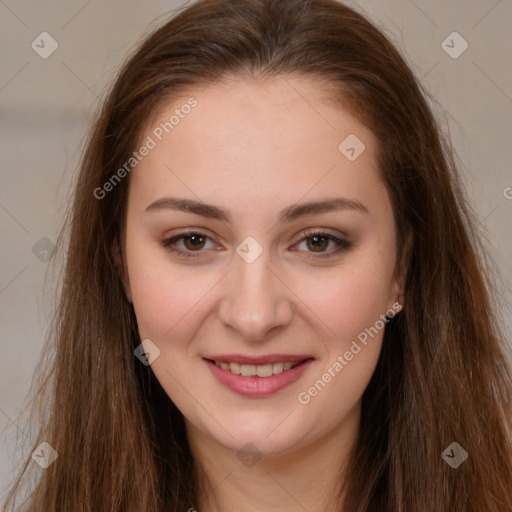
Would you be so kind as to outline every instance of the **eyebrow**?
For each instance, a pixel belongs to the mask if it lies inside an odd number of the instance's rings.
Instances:
[[[352,210],[367,214],[369,213],[367,207],[357,200],[341,197],[335,197],[335,198],[296,204],[286,207],[280,212],[278,222],[290,222],[303,216],[323,213],[340,210]],[[147,213],[162,210],[176,210],[195,214],[203,217],[220,220],[229,224],[232,220],[232,216],[229,211],[221,207],[194,200],[171,197],[163,197],[153,202],[145,209]]]

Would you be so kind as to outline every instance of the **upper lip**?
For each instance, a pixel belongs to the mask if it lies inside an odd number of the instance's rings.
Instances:
[[[239,354],[218,354],[220,355],[204,356],[205,359],[221,362],[236,363],[255,366],[275,363],[290,362],[301,362],[307,359],[314,358],[310,355],[275,354],[272,354],[252,357]]]

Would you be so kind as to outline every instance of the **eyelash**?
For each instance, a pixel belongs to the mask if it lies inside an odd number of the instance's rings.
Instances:
[[[347,250],[352,246],[352,243],[342,239],[339,239],[327,233],[316,230],[309,230],[304,233],[303,238],[298,243],[310,238],[317,236],[333,241],[338,246],[335,250],[325,253],[317,253],[320,255],[312,256],[307,256],[307,258],[318,260],[319,259],[328,258]],[[189,231],[162,241],[162,246],[170,252],[186,257],[199,257],[203,251],[202,250],[194,251],[183,251],[172,246],[177,241],[183,238],[187,238],[193,235],[198,235],[205,238],[212,239],[205,234],[195,231]]]

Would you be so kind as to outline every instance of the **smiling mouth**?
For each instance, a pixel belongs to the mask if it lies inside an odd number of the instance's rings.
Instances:
[[[228,371],[231,373],[245,377],[263,377],[261,378],[270,377],[285,372],[304,363],[313,358],[309,358],[302,361],[297,362],[279,362],[260,365],[250,365],[231,362],[208,360],[213,363],[218,367]]]

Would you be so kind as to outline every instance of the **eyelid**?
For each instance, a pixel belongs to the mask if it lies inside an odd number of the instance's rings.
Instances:
[[[319,236],[324,237],[336,244],[335,249],[328,251],[317,253],[305,251],[312,256],[305,256],[305,258],[315,260],[327,259],[332,258],[339,254],[344,252],[351,248],[353,244],[343,233],[341,236],[336,236],[330,233],[328,229],[324,228],[309,228],[300,234],[301,238],[293,245],[296,245],[314,236]]]
[[[345,234],[340,232],[333,234],[329,228],[307,228],[300,233],[300,239],[297,241],[301,241],[305,238],[310,237],[316,235],[325,235],[341,241],[348,241],[349,237]]]
[[[292,246],[292,247],[314,236],[320,236],[326,238],[336,244],[336,248],[329,251],[316,253],[309,251],[305,251],[313,256],[305,256],[306,258],[316,260],[333,257],[338,254],[347,250],[352,246],[352,242],[348,241],[347,237],[343,233],[341,237],[331,234],[327,228],[309,228],[300,233],[300,237]],[[170,252],[176,253],[180,256],[189,257],[202,257],[202,253],[209,252],[205,250],[189,251],[173,248],[172,245],[177,241],[195,235],[200,236],[218,244],[216,237],[210,235],[202,228],[198,229],[190,229],[172,236],[162,241],[162,246]]]
[[[185,251],[180,249],[176,249],[171,246],[179,240],[189,237],[193,235],[198,235],[211,241],[217,243],[215,238],[200,229],[194,230],[189,229],[189,230],[177,234],[165,239],[161,242],[162,246],[170,252],[176,253],[180,256],[191,257],[198,257],[206,251],[202,250],[194,251]]]

